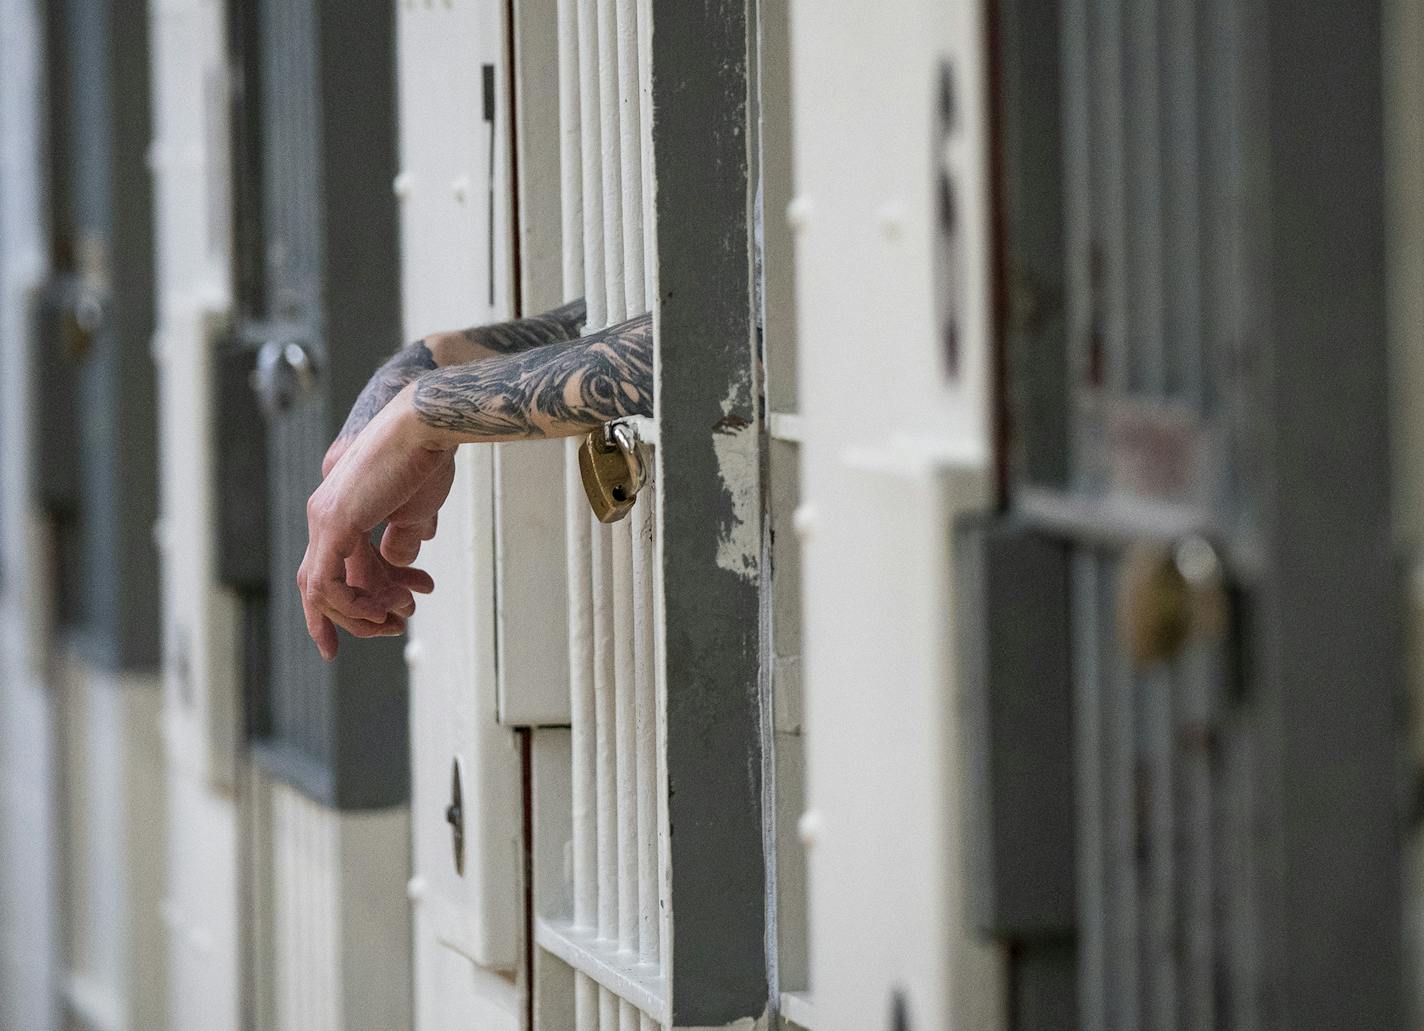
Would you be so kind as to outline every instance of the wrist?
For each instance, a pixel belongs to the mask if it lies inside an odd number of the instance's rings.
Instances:
[[[431,451],[451,451],[462,442],[453,431],[432,425],[422,417],[414,402],[415,394],[419,387],[420,379],[405,386],[392,402],[394,429],[395,434],[409,446]]]

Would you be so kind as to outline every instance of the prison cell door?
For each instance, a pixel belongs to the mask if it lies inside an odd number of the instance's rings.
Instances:
[[[1067,0],[1045,6],[1008,0],[997,4],[1001,325],[1003,518],[972,533],[978,699],[978,922],[1011,948],[1014,1027],[1290,1029],[1403,1026],[1395,602],[1389,554],[1378,3],[1115,3]]]
[[[395,168],[394,10],[379,0],[253,0],[233,5],[229,32],[241,78],[235,124],[236,254],[239,315],[229,361],[221,362],[216,397],[229,432],[217,461],[227,469],[219,560],[224,576],[244,597],[247,645],[244,686],[248,750],[257,771],[248,786],[250,873],[254,888],[252,974],[261,1026],[399,1027],[408,1017],[408,966],[402,888],[407,870],[405,806],[408,787],[405,677],[398,640],[344,641],[335,662],[324,664],[307,637],[294,578],[306,544],[305,501],[320,479],[321,458],[370,373],[400,345],[396,210],[390,187]],[[265,437],[265,469],[250,462],[259,437]],[[266,519],[256,518],[254,498],[266,496]]]
[[[163,935],[158,916],[163,823],[158,708],[159,615],[154,530],[157,496],[154,397],[151,213],[147,158],[150,136],[148,45],[145,6],[136,0],[44,4],[48,27],[52,272],[34,350],[35,417],[34,486],[55,545],[49,574],[60,638],[52,666],[61,716],[59,778],[62,818],[56,848],[65,857],[60,892],[64,925],[62,1004],[69,1019],[95,1026],[149,1026],[160,1022],[164,997]]]

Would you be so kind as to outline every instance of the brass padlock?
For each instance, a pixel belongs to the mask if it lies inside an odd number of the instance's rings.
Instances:
[[[633,507],[637,493],[645,483],[647,465],[642,447],[631,427],[624,423],[609,423],[588,434],[579,450],[579,467],[587,498],[595,516],[601,523],[613,523],[625,517]]]
[[[1212,639],[1225,631],[1227,602],[1220,559],[1213,546],[1202,537],[1187,537],[1171,547],[1139,546],[1128,550],[1119,597],[1118,624],[1122,641],[1135,666],[1141,668],[1176,659],[1190,639]]]

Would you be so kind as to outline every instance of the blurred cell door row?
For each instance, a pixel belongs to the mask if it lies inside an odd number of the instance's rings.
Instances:
[[[1000,517],[970,531],[975,711],[976,916],[980,927],[1011,945],[1010,1008],[1015,1029],[1403,1027],[1399,598],[1392,568],[1389,506],[1379,3],[1057,1],[1048,5],[1002,0],[995,6],[998,244]]]
[[[157,505],[155,378],[150,352],[154,322],[152,205],[147,161],[150,138],[149,45],[145,4],[134,0],[44,4],[49,237],[51,278],[40,297],[32,349],[29,460],[48,551],[39,577],[52,638],[46,667],[55,705],[58,749],[49,775],[56,784],[57,828],[49,861],[59,873],[55,897],[61,927],[59,1000],[67,1020],[94,1027],[159,1025],[165,997],[162,927],[159,914],[163,828],[159,723],[160,614],[154,527]]]
[[[294,577],[306,545],[305,500],[320,481],[321,460],[368,375],[401,344],[395,197],[394,11],[383,1],[233,0],[227,22],[232,94],[232,199],[234,314],[228,339],[213,365],[218,501],[216,565],[220,579],[242,602],[242,738],[250,764],[242,781],[248,1020],[258,1028],[390,1028],[409,1021],[409,947],[404,890],[408,867],[407,681],[398,640],[345,642],[335,662],[324,664],[306,634]]]

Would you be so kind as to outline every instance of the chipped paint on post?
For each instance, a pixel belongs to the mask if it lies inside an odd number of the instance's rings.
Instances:
[[[675,926],[670,951],[672,1025],[676,1027],[754,1027],[765,1013],[769,991],[765,949],[765,863],[762,832],[762,745],[759,676],[760,457],[751,290],[749,161],[747,124],[749,23],[746,0],[652,0],[652,111],[656,221],[658,472],[665,624],[665,696],[669,895]]]
[[[722,402],[723,416],[713,427],[712,444],[722,485],[730,503],[730,512],[726,513],[717,535],[717,566],[754,584],[758,581],[761,532],[760,485],[757,475],[760,440],[757,425],[734,413],[738,406],[730,397]],[[733,392],[746,395],[746,389]],[[747,408],[745,400],[740,407]]]

